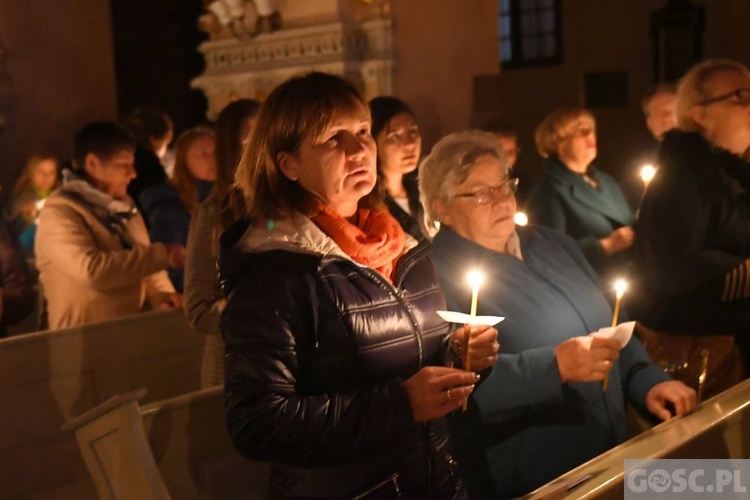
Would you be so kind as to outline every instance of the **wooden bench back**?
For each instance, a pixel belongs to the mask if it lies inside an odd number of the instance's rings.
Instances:
[[[65,422],[116,395],[141,388],[147,388],[146,402],[155,401],[196,390],[200,387],[200,362],[203,340],[194,330],[180,310],[149,312],[103,323],[35,333],[0,340],[0,401],[4,402],[0,415],[0,498],[36,496],[50,491],[50,498],[85,498],[94,490],[72,436],[61,432],[60,428]]]
[[[222,385],[139,407],[138,400],[144,396],[144,390],[115,397],[67,424],[65,428],[74,432],[81,452],[102,499],[147,498],[159,500],[171,498],[188,499],[208,498],[217,499],[266,499],[269,469],[266,464],[245,460],[233,449],[225,423]]]

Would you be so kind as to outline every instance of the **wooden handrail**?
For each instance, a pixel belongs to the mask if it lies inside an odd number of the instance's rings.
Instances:
[[[693,441],[710,433],[723,432],[722,426],[736,423],[737,418],[750,418],[750,380],[746,380],[702,403],[693,413],[682,418],[670,419],[587,462],[527,495],[528,499],[569,498],[597,498],[612,495],[613,489],[621,487],[624,479],[624,460],[629,459],[655,459],[671,457]],[[727,452],[731,455],[738,453],[728,448]],[[750,436],[743,436],[745,446]],[[739,458],[732,456],[725,458]]]

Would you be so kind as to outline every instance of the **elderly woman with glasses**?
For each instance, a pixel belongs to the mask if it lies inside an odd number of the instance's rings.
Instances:
[[[692,67],[679,83],[676,102],[677,128],[666,134],[659,153],[659,169],[644,197],[636,227],[637,240],[634,250],[634,265],[640,280],[638,313],[640,320],[647,326],[658,331],[691,335],[734,335],[743,349],[745,360],[750,362],[750,259],[750,165],[747,160],[750,146],[750,70],[742,64],[726,60],[709,60]]]
[[[452,416],[451,432],[458,461],[472,498],[508,498],[522,495],[625,440],[626,433],[624,396],[638,408],[664,420],[672,416],[666,405],[672,403],[676,416],[688,413],[695,405],[695,392],[679,382],[672,381],[659,368],[651,364],[641,344],[634,337],[622,350],[618,341],[587,335],[611,324],[613,310],[599,286],[599,280],[574,241],[562,233],[537,225],[514,227],[516,179],[508,177],[509,166],[493,135],[481,132],[465,132],[447,136],[437,143],[420,167],[420,187],[429,222],[437,220],[442,224],[433,241],[432,256],[450,310],[467,311],[472,293],[466,285],[467,271],[479,268],[486,277],[478,299],[478,314],[506,317],[497,327],[501,349],[492,372],[470,397],[468,412]],[[604,392],[601,382],[609,373],[609,384]]]
[[[618,277],[626,270],[628,259],[627,251],[633,243],[633,230],[634,214],[616,181],[593,165],[597,152],[596,123],[590,111],[579,107],[562,107],[554,110],[548,114],[537,128],[535,138],[538,152],[545,158],[545,175],[531,190],[526,206],[530,221],[563,231],[576,241],[589,262],[602,277],[608,279]]]

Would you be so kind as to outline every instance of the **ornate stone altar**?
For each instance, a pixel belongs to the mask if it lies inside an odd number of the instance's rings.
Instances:
[[[255,25],[255,15],[249,1],[246,16],[241,19],[245,26],[240,30],[219,25],[204,17],[200,25],[209,33],[210,39],[198,47],[207,62],[205,72],[191,82],[191,86],[204,92],[208,100],[208,118],[213,119],[228,102],[241,97],[262,99],[277,85],[292,75],[303,73],[314,69],[341,75],[358,85],[367,99],[378,95],[391,93],[393,65],[392,40],[392,23],[388,10],[388,1],[355,0],[341,1],[326,0],[314,3],[306,0],[281,0],[278,7],[283,23],[280,30],[252,36],[250,26]]]

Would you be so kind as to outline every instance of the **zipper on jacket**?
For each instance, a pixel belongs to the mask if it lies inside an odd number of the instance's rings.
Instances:
[[[395,286],[380,273],[353,260],[337,255],[328,255],[321,258],[321,268],[324,261],[340,261],[352,263],[357,270],[374,281],[391,296],[395,297],[406,311],[414,329],[415,338],[417,342],[419,355],[418,370],[423,367],[423,342],[421,330],[411,307],[397,286]],[[400,286],[408,271],[413,267],[417,260],[428,248],[427,244],[420,244],[401,258],[397,271],[394,275],[394,282]],[[422,450],[427,474],[426,483],[428,500],[433,498],[433,474],[429,451],[430,449],[428,424],[424,422],[421,426]]]
[[[324,261],[338,261],[347,262],[353,264],[356,270],[373,280],[384,290],[393,297],[395,297],[407,314],[414,330],[414,336],[417,342],[418,350],[418,364],[417,371],[423,367],[423,342],[421,329],[410,304],[408,304],[401,291],[382,275],[378,271],[362,265],[352,259],[337,255],[328,255],[321,258],[321,267]],[[410,254],[416,253],[417,246],[414,252],[407,253],[404,257],[413,257],[404,263],[410,270],[417,258]],[[406,273],[404,266],[400,266],[399,273],[402,280]]]

